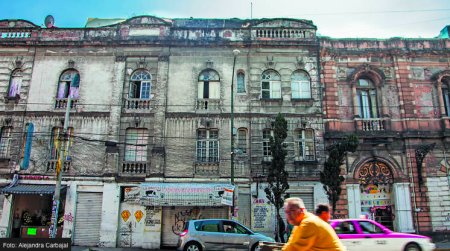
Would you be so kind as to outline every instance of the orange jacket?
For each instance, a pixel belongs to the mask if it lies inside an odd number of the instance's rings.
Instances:
[[[341,251],[345,251],[345,248],[339,239],[335,232],[330,225],[318,217],[310,213],[306,212],[302,221],[299,226],[295,226],[291,235],[288,241],[281,250],[286,251],[314,251],[318,250],[322,251],[326,250]]]

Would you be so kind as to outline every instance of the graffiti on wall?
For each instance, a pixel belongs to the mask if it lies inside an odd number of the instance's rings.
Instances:
[[[70,212],[69,214],[65,214],[64,217],[64,221],[66,221],[70,223],[74,222],[73,221],[73,216]]]
[[[160,231],[161,227],[161,211],[162,211],[161,207],[157,206],[146,206],[145,209],[146,215],[144,225],[144,231]]]
[[[201,215],[201,211],[199,207],[194,207],[193,209],[187,210],[183,210],[176,213],[175,212],[174,219],[174,223],[172,226],[172,231],[175,235],[179,235],[182,231],[184,227],[186,222],[190,220],[203,219],[205,218]]]

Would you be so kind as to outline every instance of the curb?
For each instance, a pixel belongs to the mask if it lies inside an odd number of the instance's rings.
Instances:
[[[437,248],[433,251],[450,251],[450,248]]]

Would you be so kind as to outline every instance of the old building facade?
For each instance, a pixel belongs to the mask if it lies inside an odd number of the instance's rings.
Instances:
[[[357,152],[349,155],[343,169],[346,179],[342,198],[339,202],[337,217],[357,217],[364,213],[397,231],[429,233],[448,230],[450,203],[445,155],[448,127],[449,42],[445,39],[413,40],[404,39],[372,40],[333,39],[316,37],[316,27],[311,21],[296,19],[164,19],[151,16],[139,16],[104,26],[91,22],[84,28],[42,28],[24,20],[0,20],[0,91],[1,95],[0,182],[3,190],[0,237],[47,237],[58,158],[63,155],[62,188],[58,234],[72,239],[73,245],[155,248],[175,245],[186,220],[201,218],[230,218],[232,208],[221,203],[224,187],[230,184],[232,153],[234,159],[235,202],[234,213],[236,219],[253,230],[273,236],[275,228],[275,210],[268,202],[264,191],[268,165],[271,160],[269,141],[277,114],[282,113],[288,121],[286,168],[289,172],[290,195],[303,197],[308,211],[327,199],[318,177],[326,156],[326,148],[350,132],[356,132],[361,142]],[[68,137],[58,140],[66,121]],[[65,120],[65,111],[69,107],[69,118]]]
[[[45,237],[55,181],[54,177],[59,155],[63,156],[62,194],[58,234],[72,238],[73,245],[81,245],[153,248],[176,245],[178,235],[186,220],[198,218],[230,218],[231,207],[222,205],[220,200],[225,186],[231,182],[231,134],[234,140],[235,217],[243,224],[257,231],[273,235],[275,227],[275,212],[268,203],[264,191],[265,176],[271,159],[269,140],[273,133],[274,119],[280,111],[288,121],[287,168],[290,174],[290,195],[304,197],[310,211],[316,204],[327,201],[318,179],[318,171],[324,160],[323,122],[316,28],[311,21],[290,19],[237,20],[165,19],[143,15],[110,26],[80,29],[58,28],[45,29],[23,20],[1,20],[1,75],[3,99],[2,126],[2,176],[4,200],[0,228],[1,236],[29,236],[29,229],[37,229],[37,236]],[[67,123],[67,136],[61,144],[58,137],[63,130],[66,107],[71,111]],[[233,132],[231,129],[231,98],[233,94]],[[15,220],[21,220],[21,228],[14,225]],[[27,148],[27,141],[31,141],[31,148]]]

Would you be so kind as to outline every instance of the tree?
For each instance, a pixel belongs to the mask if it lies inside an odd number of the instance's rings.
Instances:
[[[359,144],[358,138],[355,134],[351,133],[346,139],[342,139],[339,143],[333,145],[328,149],[329,155],[324,165],[324,170],[320,172],[320,180],[327,195],[329,201],[332,206],[333,216],[336,208],[336,204],[342,191],[341,185],[345,179],[344,177],[340,175],[341,171],[340,166],[344,164],[344,160],[348,152],[355,152]]]
[[[289,189],[288,178],[288,173],[285,169],[285,160],[287,153],[286,146],[284,142],[287,136],[287,122],[283,115],[279,113],[275,121],[274,135],[270,137],[270,148],[272,159],[268,172],[267,181],[268,185],[265,189],[266,196],[270,203],[274,205],[276,209],[276,214],[277,220],[279,215],[279,211],[283,206],[285,198],[289,195],[285,195],[285,191]],[[277,231],[277,237],[279,237],[279,231]]]

